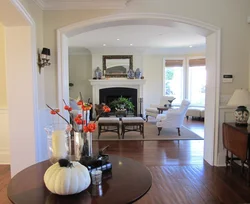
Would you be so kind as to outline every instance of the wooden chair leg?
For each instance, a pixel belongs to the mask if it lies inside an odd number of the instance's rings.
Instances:
[[[122,124],[122,139],[124,139],[125,129],[124,124]]]
[[[245,162],[241,161],[241,174],[244,175],[244,163]]]
[[[229,160],[228,151],[227,149],[226,151],[226,155],[225,159],[226,165],[226,169],[228,169]]]
[[[98,124],[98,140],[100,138],[101,130],[101,126],[102,125]]]
[[[144,140],[144,124],[140,124],[142,125],[139,125],[140,130],[140,134],[141,134]]]
[[[160,134],[161,129],[162,131],[162,127],[158,127],[158,137]]]
[[[180,132],[180,128],[179,127],[177,128],[178,132],[178,136],[181,136]]]
[[[231,173],[233,170],[233,166],[232,168],[233,163],[232,165],[233,161],[233,153],[231,153],[230,166]]]
[[[118,123],[117,128],[118,139],[120,139],[120,134],[119,125]]]

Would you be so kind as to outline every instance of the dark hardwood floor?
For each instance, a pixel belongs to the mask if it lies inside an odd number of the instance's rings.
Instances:
[[[246,186],[246,181],[241,177],[237,168],[232,172],[228,171],[223,167],[212,167],[203,161],[203,140],[194,140],[192,141],[119,141],[102,141],[93,143],[95,151],[96,150],[110,144],[107,154],[113,154],[131,158],[140,162],[147,166],[152,175],[153,181],[152,187],[146,195],[136,202],[138,204],[180,204],[227,203],[225,204],[245,203],[250,202],[250,188]],[[9,165],[0,165],[0,204],[9,204],[9,202],[6,193],[6,188],[10,178]],[[196,121],[187,121],[184,126],[195,129],[195,125],[200,128],[202,126],[202,122]]]

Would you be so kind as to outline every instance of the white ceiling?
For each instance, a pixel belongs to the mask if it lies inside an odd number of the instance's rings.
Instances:
[[[194,50],[198,48],[204,51],[206,41],[205,37],[196,34],[195,31],[188,30],[184,30],[180,28],[168,27],[164,26],[148,25],[128,25],[124,26],[120,26],[104,28],[91,31],[80,34],[73,37],[69,38],[69,47],[73,47],[77,48],[82,47],[86,48],[90,50],[114,48],[133,48],[148,49],[161,49],[159,50],[179,49]],[[107,44],[104,48],[103,44]],[[134,46],[130,46],[131,43]],[[188,47],[192,45],[192,48]]]
[[[61,10],[89,9],[122,9],[126,7],[127,3],[131,1],[132,0],[32,0],[34,1],[39,5],[41,9],[46,10]]]

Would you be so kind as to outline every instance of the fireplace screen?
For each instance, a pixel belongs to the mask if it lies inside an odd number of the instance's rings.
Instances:
[[[109,88],[101,89],[99,90],[99,94],[100,104],[103,103],[107,104],[108,105],[113,101],[119,98],[119,97],[123,97],[129,99],[132,103],[134,106],[134,111],[130,113],[134,115],[138,114],[137,113],[137,89],[129,88],[116,87],[114,88]]]

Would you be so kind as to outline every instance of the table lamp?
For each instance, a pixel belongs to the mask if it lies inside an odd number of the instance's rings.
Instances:
[[[227,104],[227,105],[234,106],[238,106],[236,110],[235,111],[234,116],[235,114],[236,125],[241,126],[246,126],[249,124],[247,123],[249,116],[249,112],[245,106],[250,104],[250,94],[248,90],[244,89],[236,89]]]

